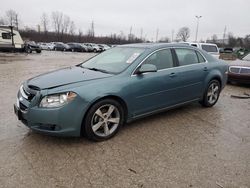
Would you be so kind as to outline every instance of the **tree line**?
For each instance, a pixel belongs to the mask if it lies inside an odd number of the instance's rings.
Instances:
[[[85,34],[81,29],[77,29],[73,20],[69,16],[58,11],[55,11],[50,14],[46,13],[43,13],[40,19],[40,23],[38,24],[36,29],[28,27],[21,28],[19,27],[21,22],[19,15],[16,11],[12,10],[7,10],[4,17],[0,17],[0,25],[8,25],[16,27],[19,31],[24,40],[30,40],[38,42],[66,42],[64,43],[71,42],[81,42],[79,43],[88,42],[114,44],[136,43],[145,42],[145,39],[139,38],[135,36],[135,35],[131,33],[127,36],[122,32],[119,34],[111,34],[108,36],[96,36],[95,33],[94,24],[93,20],[89,28]]]
[[[38,42],[56,42],[58,41],[67,43],[68,42],[81,42],[79,43],[88,42],[114,44],[137,43],[144,42],[148,42],[145,37],[143,38],[141,30],[141,37],[135,36],[132,32],[132,26],[129,34],[125,35],[122,31],[118,34],[115,33],[108,36],[95,36],[95,25],[93,21],[91,22],[90,26],[85,34],[79,27],[78,30],[73,20],[67,15],[61,12],[57,11],[52,12],[49,14],[44,12],[41,16],[40,21],[36,29],[27,27],[20,29],[21,21],[19,14],[13,10],[9,10],[5,12],[5,16],[0,17],[0,25],[10,25],[16,27],[19,31],[24,40],[32,40]],[[235,37],[232,33],[228,33],[227,42],[219,41],[217,35],[213,35],[210,40],[207,41],[215,43],[220,47],[240,47],[250,49],[250,35],[246,35],[245,37]],[[176,34],[175,39],[172,35],[172,40],[168,37],[164,37],[158,40],[158,28],[157,30],[156,42],[177,42],[182,41],[186,42],[190,37],[191,32],[189,28],[185,26],[180,28]]]

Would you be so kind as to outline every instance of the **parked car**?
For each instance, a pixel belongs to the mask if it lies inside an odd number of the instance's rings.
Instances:
[[[87,43],[83,43],[80,45],[86,46],[88,51],[89,52],[93,52],[94,50],[94,48],[90,45],[87,44]]]
[[[28,53],[32,53],[34,51],[37,53],[41,53],[41,49],[40,46],[33,41],[26,41],[24,45],[26,47],[24,47],[26,52]]]
[[[240,60],[235,60],[237,61],[230,62],[228,73],[228,81],[234,83],[232,82],[243,83],[250,84],[250,53],[248,54]]]
[[[203,43],[187,42],[183,42],[183,44],[185,44],[195,47],[199,48],[206,51],[206,52],[219,59],[220,54],[219,51],[218,46],[216,44],[210,43]]]
[[[69,51],[70,49],[70,47],[68,45],[61,42],[55,42],[54,45],[54,49],[52,50],[59,51]]]
[[[102,48],[102,51],[106,51],[106,50],[110,49],[110,46],[109,46],[105,44],[99,44],[98,46]]]
[[[41,42],[39,43],[38,44],[42,50],[53,50],[54,46],[54,45],[50,43]]]
[[[97,53],[98,52],[102,52],[103,51],[101,47],[96,44],[92,43],[83,43],[87,46],[91,46],[89,47],[93,48],[93,52]]]
[[[82,63],[75,66],[58,70],[29,79],[22,84],[17,95],[17,104],[14,105],[15,112],[19,119],[32,130],[43,133],[52,135],[71,136],[79,136],[83,133],[88,138],[92,140],[99,141],[108,139],[115,135],[124,123],[156,113],[192,102],[199,101],[203,106],[208,107],[215,105],[219,97],[221,91],[224,87],[227,81],[227,63],[213,57],[204,51],[189,46],[174,44],[131,44],[113,48],[98,55]]]
[[[85,52],[92,52],[93,50],[92,46],[91,48],[85,45],[86,44],[78,43],[84,48]]]
[[[67,44],[69,47],[69,51],[76,52],[86,52],[85,48],[81,45],[77,43],[67,43]]]

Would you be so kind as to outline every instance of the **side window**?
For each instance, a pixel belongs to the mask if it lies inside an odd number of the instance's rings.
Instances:
[[[2,33],[2,38],[5,39],[11,39],[11,33]]]
[[[201,63],[206,62],[206,61],[202,55],[198,52],[196,51],[198,57],[199,63]]]
[[[195,51],[190,49],[175,49],[176,54],[179,61],[179,65],[181,66],[193,64],[199,63],[198,58]]]
[[[157,68],[157,70],[159,70],[173,67],[174,66],[171,50],[169,49],[163,49],[165,50],[161,50],[156,52],[146,59],[143,64],[152,64],[156,66]]]

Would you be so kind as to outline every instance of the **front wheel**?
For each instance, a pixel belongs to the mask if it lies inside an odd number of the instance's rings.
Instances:
[[[118,102],[112,99],[105,99],[103,100],[98,102],[92,106],[88,112],[86,117],[84,121],[83,130],[86,137],[91,140],[96,141],[103,141],[108,139],[112,137],[117,133],[124,122],[124,111],[122,105]]]
[[[221,88],[220,84],[218,80],[211,80],[208,85],[203,97],[203,100],[199,102],[204,106],[207,107],[211,107],[216,104],[217,100],[218,101],[221,89]]]

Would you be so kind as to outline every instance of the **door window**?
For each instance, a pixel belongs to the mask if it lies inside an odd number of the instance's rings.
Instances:
[[[179,66],[189,65],[199,63],[199,61],[195,51],[190,49],[175,49],[176,54],[179,62]]]
[[[174,66],[171,50],[169,49],[163,49],[165,50],[161,50],[156,52],[149,57],[144,61],[144,64],[151,64],[156,66],[158,71],[159,70],[160,70],[173,67]]]

